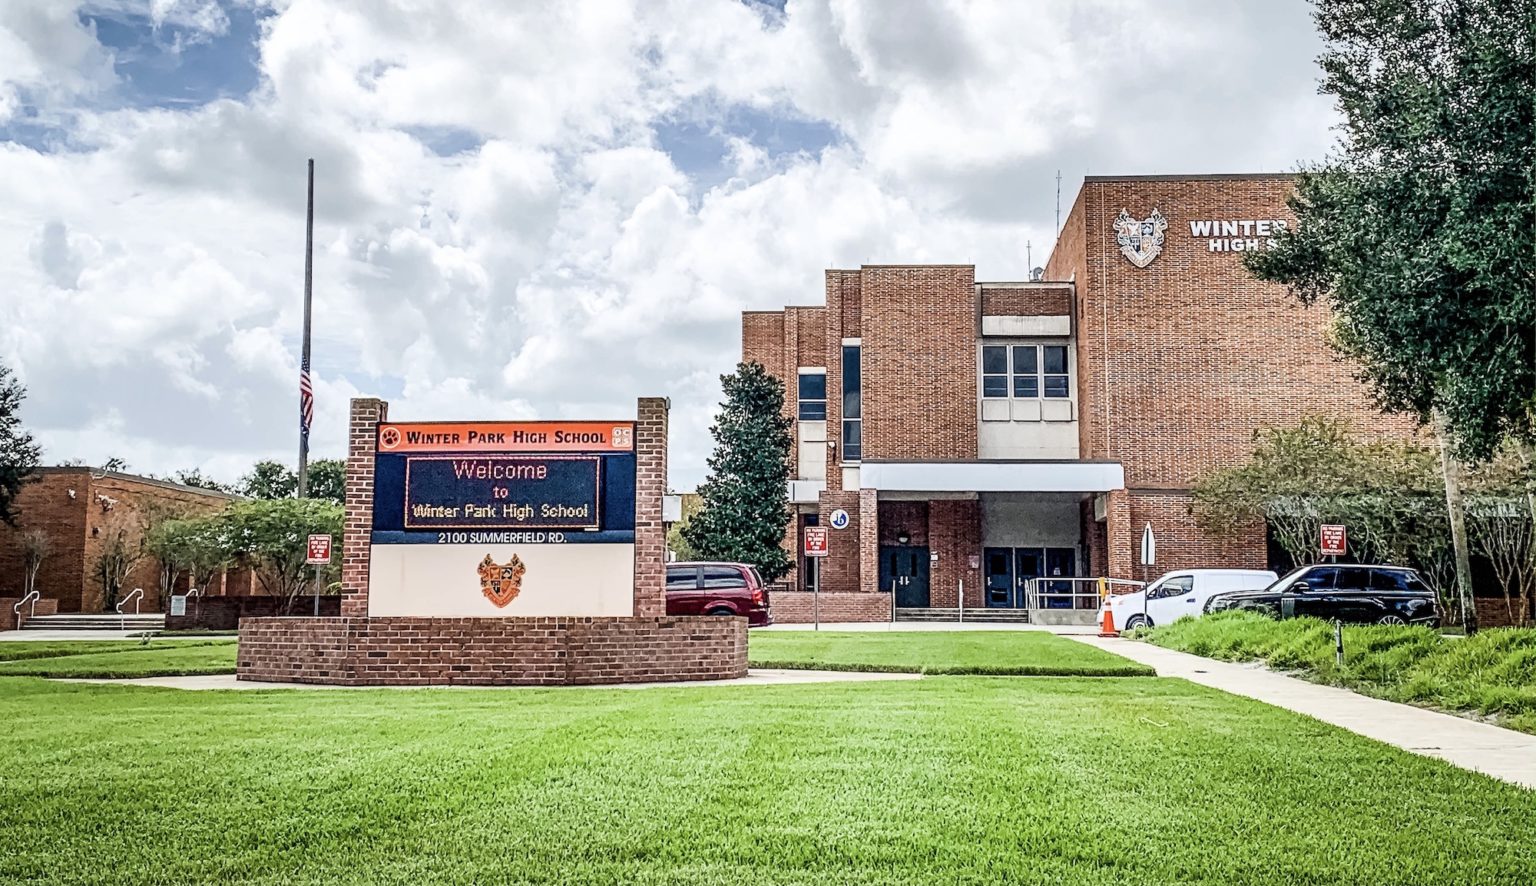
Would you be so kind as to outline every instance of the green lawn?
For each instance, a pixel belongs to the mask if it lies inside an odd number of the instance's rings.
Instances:
[[[1491,629],[1470,637],[1446,637],[1431,628],[1406,626],[1344,626],[1345,662],[1341,669],[1336,663],[1333,624],[1312,618],[1277,620],[1253,613],[1233,612],[1179,621],[1136,634],[1153,643],[1203,656],[1228,660],[1261,660],[1276,668],[1297,671],[1308,678],[1394,701],[1433,706],[1450,711],[1490,716],[1505,726],[1536,734],[1536,629]]]
[[[916,682],[648,689],[281,691],[197,692],[0,679],[0,708],[8,739],[0,744],[0,881],[128,883],[513,882],[742,884],[991,883],[1431,884],[1536,882],[1536,794],[1378,744],[1278,709],[1174,680],[939,677]]]
[[[119,641],[120,651],[76,651],[72,649],[53,657],[37,657],[0,662],[0,676],[79,677],[119,678],[178,675],[234,673],[237,644],[231,640],[196,642],[158,642],[142,647],[135,641]],[[76,645],[93,646],[98,644],[86,642]]]
[[[170,648],[203,645],[228,641],[220,639],[167,639],[155,638],[147,644],[138,639],[87,641],[10,641],[0,642],[0,662],[59,657],[105,652],[158,652]]]
[[[749,636],[749,660],[753,667],[956,674],[1079,676],[1152,676],[1152,669],[1075,641],[1044,632],[1008,631],[850,632],[754,631]]]
[[[1043,632],[753,632],[749,641],[749,657],[752,667],[965,674],[1076,676],[1151,676],[1154,670],[1100,650]],[[236,648],[234,642],[206,639],[191,649],[192,641],[173,643],[160,641],[145,649],[134,641],[113,641],[122,652],[99,652],[0,664],[0,674],[54,677],[131,677],[231,673],[235,670]],[[78,644],[98,648],[106,644]]]

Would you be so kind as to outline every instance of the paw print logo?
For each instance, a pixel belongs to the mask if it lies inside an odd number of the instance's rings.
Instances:
[[[399,444],[401,440],[401,436],[399,430],[394,427],[384,427],[380,434],[380,447],[387,450],[395,449]]]

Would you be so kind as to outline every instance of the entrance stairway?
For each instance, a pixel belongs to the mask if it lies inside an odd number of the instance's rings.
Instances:
[[[963,615],[963,622],[1010,624],[1029,624],[1029,614],[1027,610],[1021,609],[987,608],[965,608]],[[895,613],[897,622],[954,622],[961,621],[960,615],[955,608],[898,608]]]
[[[162,614],[122,615],[102,613],[98,614],[69,614],[41,615],[25,618],[21,630],[74,631],[164,631],[166,617]]]

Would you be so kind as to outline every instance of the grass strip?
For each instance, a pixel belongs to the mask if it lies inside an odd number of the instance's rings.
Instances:
[[[7,661],[0,664],[0,676],[23,676],[115,679],[120,678],[217,674],[235,673],[237,643],[225,641],[205,641],[144,647],[132,650],[120,650]]]
[[[166,649],[227,643],[221,639],[195,640],[171,640],[153,639],[148,643],[134,639],[125,640],[45,641],[12,641],[0,642],[0,663],[36,659],[43,659],[104,653],[124,653],[157,652]]]
[[[1152,676],[1154,670],[1113,654],[1047,632],[1033,631],[906,631],[902,632],[806,631],[755,631],[749,637],[749,662],[752,667],[950,675],[1045,676]]]
[[[1389,700],[1426,706],[1464,715],[1481,715],[1509,728],[1536,734],[1536,629],[1490,628],[1471,637],[1446,637],[1431,628],[1412,626],[1346,625],[1343,629],[1345,656],[1343,668],[1336,663],[1333,623],[1311,618],[1276,620],[1252,613],[1228,612],[1197,619],[1185,619],[1130,635],[1158,645],[1206,657],[1231,661],[1262,661],[1272,668],[1294,672],[1309,679]]]

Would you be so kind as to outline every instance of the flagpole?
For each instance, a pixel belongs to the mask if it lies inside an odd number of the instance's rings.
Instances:
[[[308,176],[304,278],[304,298],[300,393],[300,434],[297,479],[297,498],[307,498],[307,482],[309,435],[313,404],[312,382],[310,378],[311,356],[313,222],[314,218],[314,161],[311,157],[308,161]]]

